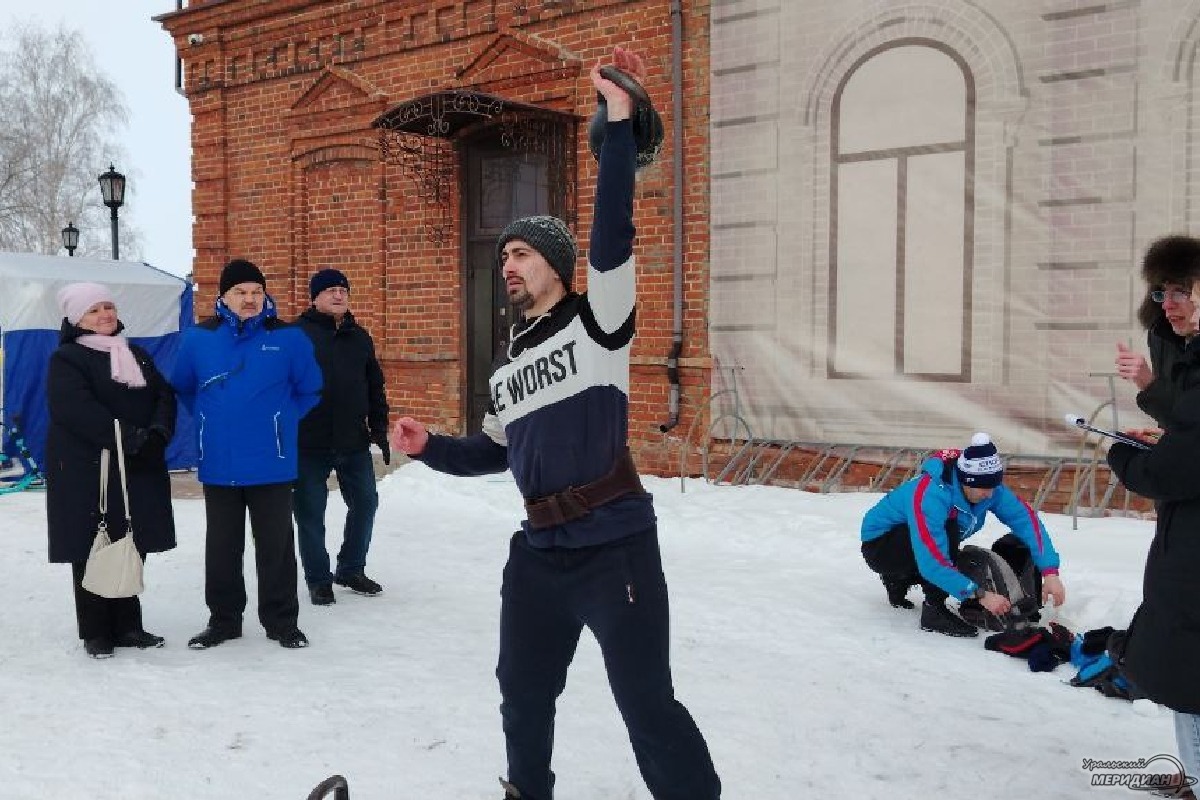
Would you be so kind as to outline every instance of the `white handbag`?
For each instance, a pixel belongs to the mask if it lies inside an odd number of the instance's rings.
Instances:
[[[101,454],[99,508],[100,519],[81,583],[83,588],[96,595],[110,599],[133,597],[143,592],[143,561],[134,543],[132,521],[126,479],[124,454],[119,421],[114,419],[118,467],[126,517],[126,535],[114,543],[108,535],[107,516],[107,491],[110,468],[110,450],[104,449]]]

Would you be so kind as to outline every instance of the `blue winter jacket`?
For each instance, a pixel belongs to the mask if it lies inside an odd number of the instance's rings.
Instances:
[[[922,577],[963,601],[975,592],[978,585],[958,571],[950,558],[946,527],[947,521],[954,518],[960,532],[960,543],[980,531],[985,523],[988,512],[992,513],[1029,548],[1035,564],[1043,574],[1058,574],[1059,559],[1044,524],[1033,509],[1003,484],[998,486],[990,497],[974,505],[967,501],[959,484],[957,470],[945,468],[945,463],[937,456],[925,460],[920,475],[893,489],[868,511],[862,523],[861,534],[862,541],[872,541],[900,525],[907,526],[918,568]],[[949,473],[948,480],[943,482],[943,473]]]
[[[292,482],[297,478],[297,439],[300,419],[319,401],[323,378],[309,337],[300,329],[277,319],[274,301],[268,296],[262,313],[243,322],[219,299],[215,316],[186,331],[171,379],[180,400],[195,416],[199,455],[198,477],[201,483],[229,486],[258,485]]]

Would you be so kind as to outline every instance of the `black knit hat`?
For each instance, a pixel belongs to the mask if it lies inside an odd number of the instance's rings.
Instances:
[[[337,286],[343,287],[349,292],[350,285],[345,275],[337,269],[327,268],[315,273],[310,280],[310,299],[315,299],[320,293],[326,289]]]
[[[996,447],[987,433],[979,432],[974,435],[970,444],[957,459],[956,466],[960,485],[973,488],[993,488],[999,485],[1003,479],[1004,468]]]
[[[219,282],[219,295],[223,295],[231,288],[239,284],[248,282],[259,283],[266,289],[266,280],[260,269],[252,262],[242,259],[233,259],[226,264],[222,271]]]
[[[571,287],[577,252],[574,236],[563,221],[553,216],[529,216],[512,221],[501,233],[496,246],[497,259],[499,260],[504,247],[510,240],[523,240],[541,254],[560,277],[568,291]]]

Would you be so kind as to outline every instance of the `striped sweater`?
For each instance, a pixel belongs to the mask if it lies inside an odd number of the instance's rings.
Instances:
[[[459,438],[433,435],[419,458],[438,471],[459,475],[482,475],[510,469],[523,496],[530,500],[597,480],[608,472],[627,447],[630,348],[635,329],[635,283],[633,205],[635,146],[630,121],[610,122],[601,155],[588,257],[587,293],[569,293],[545,314],[523,320],[514,328],[507,360],[496,368],[490,379],[491,407],[478,434]],[[564,525],[534,531],[525,523],[525,533],[535,547],[582,547],[611,541],[652,528],[656,520],[649,494],[624,496]]]

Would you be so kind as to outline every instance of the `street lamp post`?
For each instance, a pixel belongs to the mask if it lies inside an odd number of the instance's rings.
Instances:
[[[111,214],[112,258],[115,260],[119,259],[118,228],[118,209],[123,205],[126,185],[126,179],[124,175],[116,171],[111,162],[109,169],[98,177],[100,185],[104,204],[110,208]]]
[[[73,225],[73,222],[69,222],[68,226],[61,229],[61,234],[64,247],[68,250],[69,256],[73,257],[75,250],[78,245],[80,231]]]

